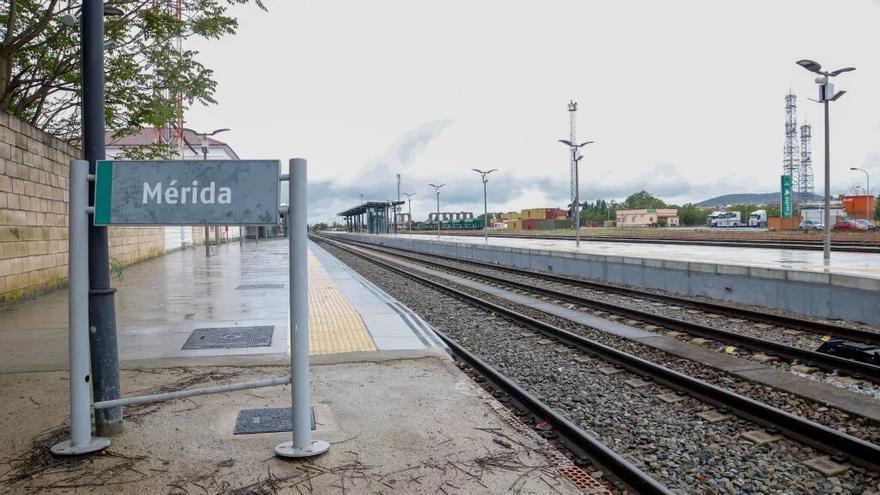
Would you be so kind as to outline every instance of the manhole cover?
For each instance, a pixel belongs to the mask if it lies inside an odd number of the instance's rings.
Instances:
[[[244,284],[237,287],[236,290],[241,290],[262,289],[282,289],[286,286],[283,284]]]
[[[223,349],[270,346],[272,341],[274,326],[231,327],[209,328],[195,329],[181,349]]]
[[[276,408],[248,409],[240,411],[235,424],[234,435],[292,431],[291,407],[286,408]],[[311,407],[311,429],[315,431],[315,420],[314,409]]]

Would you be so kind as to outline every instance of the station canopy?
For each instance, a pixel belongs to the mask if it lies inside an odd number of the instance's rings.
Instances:
[[[392,206],[398,206],[404,204],[404,201],[369,201],[339,213],[337,215],[344,217],[355,216],[366,213],[367,209],[384,208]]]

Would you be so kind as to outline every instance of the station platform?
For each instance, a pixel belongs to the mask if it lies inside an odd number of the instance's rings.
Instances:
[[[663,290],[689,296],[699,296],[785,310],[811,316],[860,322],[879,325],[880,317],[875,305],[880,298],[880,253],[832,253],[832,262],[827,268],[822,264],[822,251],[606,242],[582,242],[579,249],[573,240],[490,237],[487,244],[482,237],[418,235],[369,235],[334,232],[337,236],[425,253],[463,258],[540,271],[545,271],[632,286]]]
[[[287,241],[279,240],[245,244],[243,251],[237,242],[219,247],[215,256],[206,259],[202,249],[187,249],[125,268],[121,280],[115,281],[119,355],[121,366],[192,364],[191,358],[211,358],[197,361],[214,365],[247,363],[282,364],[289,362]],[[309,252],[310,355],[316,356],[356,352],[394,351],[427,351],[443,345],[422,319],[310,241]],[[65,370],[67,365],[67,290],[59,291],[0,309],[0,372]],[[196,329],[227,329],[232,339],[236,331],[255,327],[271,327],[267,345],[226,348],[183,349]]]
[[[124,430],[105,452],[83,461],[52,457],[47,448],[67,435],[67,293],[63,290],[0,309],[0,454],[0,492],[79,491],[94,493],[417,493],[610,493],[604,482],[589,477],[458,369],[429,325],[417,315],[314,244],[309,244],[311,399],[315,421],[313,437],[331,442],[330,451],[319,457],[296,461],[274,457],[274,446],[290,439],[290,431],[234,435],[238,416],[245,409],[290,407],[290,386],[279,386],[218,394],[124,408]],[[115,282],[122,386],[126,397],[254,380],[289,374],[287,240],[223,245],[208,259],[202,249],[186,249],[124,269],[123,279]],[[195,330],[208,328],[249,329],[274,326],[268,346],[183,350]]]

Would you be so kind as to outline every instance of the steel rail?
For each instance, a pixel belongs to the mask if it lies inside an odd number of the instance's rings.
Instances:
[[[561,292],[552,289],[538,287],[481,273],[477,273],[428,260],[404,256],[417,262],[455,272],[470,278],[476,278],[579,305],[615,314],[657,326],[731,344],[785,358],[791,361],[797,361],[831,371],[839,371],[869,379],[880,384],[880,366],[831,355],[803,349],[784,344],[737,333],[683,320],[607,303]],[[367,249],[388,252],[370,244]]]
[[[765,427],[777,428],[783,434],[804,444],[831,455],[843,454],[850,462],[871,470],[880,470],[880,446],[874,444],[709,383],[549,324],[505,307],[494,304],[467,293],[377,259],[323,236],[321,240],[360,258],[453,296],[470,304],[528,327],[584,352],[601,356],[604,360],[615,363],[635,374],[648,377],[670,388],[686,392],[697,399],[717,407],[725,407],[738,416]]]
[[[539,418],[545,419],[560,436],[567,440],[568,444],[581,451],[577,453],[589,458],[628,489],[638,494],[673,494],[670,490],[578,426],[573,422],[528,392],[515,382],[505,376],[475,355],[469,352],[456,341],[435,328],[435,333],[443,340],[454,354],[467,363],[514,400]]]
[[[383,249],[405,253],[412,253],[402,255],[411,259],[422,260],[411,255],[428,256],[453,262],[478,266],[519,275],[539,278],[557,283],[576,285],[584,288],[682,306],[720,314],[817,334],[824,336],[832,336],[852,341],[880,345],[880,333],[780,315],[703,301],[699,301],[673,295],[659,294],[639,289],[620,287],[600,282],[590,281],[563,275],[529,270],[474,260],[469,260],[442,255],[423,253],[385,246],[381,246]],[[349,239],[344,241],[377,248],[377,245]]]

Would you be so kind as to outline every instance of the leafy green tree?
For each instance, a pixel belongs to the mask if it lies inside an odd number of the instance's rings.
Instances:
[[[146,0],[106,0],[106,6],[121,8],[123,15],[105,17],[105,91],[107,128],[120,136],[145,126],[160,127],[174,120],[194,103],[213,104],[216,85],[212,71],[198,61],[198,52],[180,47],[190,38],[218,39],[235,33],[238,27],[236,19],[228,14],[228,9],[237,4],[248,4],[251,0],[181,0],[181,18],[168,8],[171,3]],[[79,25],[69,26],[62,22],[62,15],[79,16],[82,0],[6,0],[0,7],[0,108],[63,139],[76,142],[81,134],[80,125],[81,74]],[[252,0],[259,9],[266,10],[261,0]]]
[[[645,191],[641,191],[627,197],[622,204],[622,209],[638,209],[661,208],[667,207],[667,205],[664,201]]]
[[[690,203],[688,203],[678,208],[680,224],[686,226],[705,225],[710,212],[705,208],[700,207]]]

